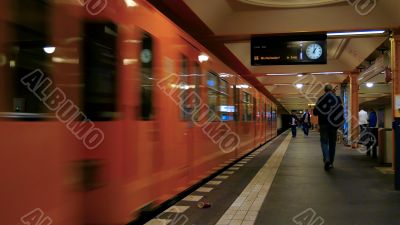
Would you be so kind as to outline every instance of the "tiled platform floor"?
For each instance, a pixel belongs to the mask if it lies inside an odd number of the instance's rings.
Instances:
[[[400,224],[400,193],[393,190],[393,173],[383,173],[377,169],[377,163],[360,152],[338,145],[335,168],[328,172],[324,171],[319,141],[319,134],[311,131],[310,136],[304,137],[299,129],[297,138],[292,138],[290,134],[285,133],[247,157],[239,163],[244,166],[233,165],[233,169],[229,169],[169,209],[147,224],[152,225],[221,225],[225,224],[244,225],[288,225],[292,224],[337,225],[357,224],[362,225]],[[198,201],[205,201],[212,203],[210,208],[201,209],[196,206]]]

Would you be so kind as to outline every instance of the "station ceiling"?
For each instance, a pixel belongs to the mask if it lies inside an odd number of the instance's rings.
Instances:
[[[252,81],[254,86],[265,88],[287,111],[307,108],[307,104],[314,103],[315,98],[322,94],[322,88],[313,88],[318,84],[330,83],[336,86],[343,82],[347,77],[346,73],[353,72],[371,56],[387,41],[388,35],[380,36],[329,38],[327,42],[328,54],[328,64],[318,65],[260,66],[250,66],[250,39],[252,35],[283,35],[297,33],[311,33],[385,29],[398,29],[400,25],[400,0],[278,0],[175,0],[173,1],[164,1],[161,8],[168,9],[170,17],[173,13],[174,22],[181,23],[185,29],[206,46],[219,51],[223,48],[231,57],[226,57],[226,61],[234,61],[231,65],[240,73]],[[361,95],[361,102],[374,100],[387,94],[387,87],[378,88],[374,90],[365,90]],[[320,72],[343,72],[345,74],[311,75]],[[375,7],[360,4],[364,2],[376,3]],[[384,77],[375,77],[378,83],[384,83]],[[287,74],[289,73],[294,75],[272,76],[266,74]],[[295,88],[298,83],[304,84],[302,89]],[[351,5],[360,2],[358,6]],[[150,0],[153,4],[156,0]],[[301,77],[296,75],[305,74]]]

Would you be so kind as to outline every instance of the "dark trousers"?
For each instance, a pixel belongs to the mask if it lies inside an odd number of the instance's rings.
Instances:
[[[303,123],[303,130],[304,134],[308,136],[309,132],[309,128],[308,123]]]
[[[320,139],[324,162],[328,162],[332,163],[334,162],[336,146],[337,134],[337,129],[330,126],[324,125],[320,125]]]
[[[366,141],[368,135],[367,132],[367,124],[361,124],[363,125],[359,125],[360,129],[359,140],[359,144],[363,145],[367,145],[365,144],[369,141]]]
[[[297,127],[297,125],[291,125],[292,137],[296,137]]]

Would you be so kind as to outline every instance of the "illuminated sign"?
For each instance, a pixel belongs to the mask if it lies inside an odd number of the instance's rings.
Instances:
[[[219,107],[219,111],[222,112],[235,112],[235,106],[224,105],[220,105]]]
[[[327,36],[325,35],[312,35],[292,36],[266,37],[256,36],[251,38],[251,66],[276,65],[288,65],[311,64],[327,64],[327,53],[326,42]]]

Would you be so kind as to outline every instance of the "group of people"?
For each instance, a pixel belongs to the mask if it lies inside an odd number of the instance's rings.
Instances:
[[[308,136],[310,127],[311,127],[311,115],[308,110],[305,110],[300,119],[297,116],[295,111],[293,111],[291,115],[291,119],[290,126],[291,124],[292,137],[296,137],[297,135],[297,129],[298,125],[301,125],[303,131],[305,136]]]
[[[322,152],[323,156],[324,168],[327,171],[333,168],[333,164],[335,157],[336,148],[337,132],[338,128],[343,124],[344,120],[344,109],[340,97],[336,96],[335,91],[332,86],[328,84],[324,88],[325,93],[319,98],[313,110],[313,115],[318,116],[318,122],[320,133],[320,140]],[[291,124],[292,136],[296,137],[297,125],[301,123],[304,134],[308,136],[310,125],[311,119],[311,115],[307,109],[303,114],[300,119],[297,117],[295,112],[292,112],[290,126]]]
[[[372,109],[368,110],[370,111],[369,113],[362,108],[359,112],[359,121],[360,129],[361,131],[365,130],[365,128],[369,127],[373,128],[376,127],[377,123],[377,116],[376,112]]]
[[[358,114],[359,114],[359,123],[360,131],[359,140],[358,144],[364,145],[367,149],[366,155],[370,156],[372,151],[372,157],[376,158],[377,157],[376,148],[376,142],[378,134],[377,133],[377,129],[375,129],[377,124],[377,116],[376,112],[372,109],[368,110],[370,112],[369,113],[362,108],[361,109]]]

